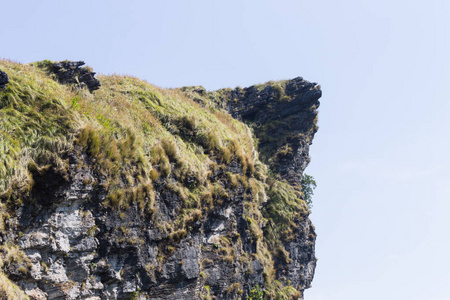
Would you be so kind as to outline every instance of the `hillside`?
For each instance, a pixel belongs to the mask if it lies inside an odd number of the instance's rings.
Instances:
[[[26,299],[259,299],[261,291],[265,299],[299,299],[313,279],[316,261],[314,251],[316,234],[308,216],[310,212],[302,192],[301,179],[309,160],[308,151],[317,128],[317,110],[321,94],[320,87],[301,78],[267,83],[246,88],[226,89],[210,92],[199,86],[176,89],[161,89],[137,78],[128,76],[97,76],[81,63],[63,62],[57,64],[47,61],[25,65],[0,59],[0,69],[8,75],[10,81],[0,91],[0,234],[2,245],[0,249],[0,298]]]

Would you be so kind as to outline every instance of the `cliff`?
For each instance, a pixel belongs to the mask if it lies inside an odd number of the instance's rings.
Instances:
[[[249,87],[208,92],[201,87],[186,87],[179,89],[161,89],[136,78],[127,76],[98,76],[82,63],[46,61],[27,65],[1,60],[0,67],[9,80],[0,91],[0,155],[0,240],[0,298],[27,299],[258,299],[299,299],[312,282],[316,262],[314,250],[316,234],[308,217],[309,209],[302,193],[301,177],[309,161],[308,150],[316,130],[318,100],[321,95],[320,87],[299,78]]]

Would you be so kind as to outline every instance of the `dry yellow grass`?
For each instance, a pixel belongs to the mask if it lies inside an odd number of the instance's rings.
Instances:
[[[6,275],[1,272],[0,273],[0,299],[5,300],[29,300],[30,298],[16,285],[10,280],[6,277]]]

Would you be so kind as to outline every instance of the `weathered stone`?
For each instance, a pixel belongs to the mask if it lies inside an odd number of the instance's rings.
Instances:
[[[7,73],[4,72],[0,70],[0,89],[4,88],[6,85],[7,84],[9,83],[9,79]]]
[[[35,287],[31,289],[25,288],[24,287],[25,294],[29,296],[31,299],[36,300],[47,300],[48,298],[48,294],[44,292],[39,288],[38,288],[36,284],[34,284]]]
[[[254,86],[243,89],[239,88],[225,92],[224,99],[219,105],[227,109],[233,117],[247,122],[253,126],[255,135],[259,140],[259,149],[265,162],[272,166],[272,170],[277,172],[282,178],[295,185],[299,185],[304,170],[309,162],[309,148],[317,128],[316,124],[317,110],[320,104],[319,99],[322,94],[319,86],[315,83],[311,83],[299,77],[286,82],[284,90],[278,86],[268,85],[261,89]],[[284,148],[288,151],[280,151]]]
[[[79,242],[79,243],[72,247],[72,251],[77,252],[86,252],[95,250],[98,246],[98,244],[94,237],[89,236],[84,238]]]
[[[75,62],[67,61],[55,63],[50,67],[49,71],[55,74],[59,82],[63,84],[74,84],[80,87],[86,86],[89,90],[91,92],[100,88],[101,85],[99,80],[94,77],[96,73],[91,71],[86,68],[81,68],[85,63],[82,61]]]

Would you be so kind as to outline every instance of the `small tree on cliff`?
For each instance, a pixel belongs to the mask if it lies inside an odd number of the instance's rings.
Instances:
[[[314,193],[314,189],[317,187],[316,182],[313,177],[307,174],[303,174],[301,182],[302,190],[304,196],[304,200],[307,204],[309,209],[311,210],[312,206],[312,196]]]

